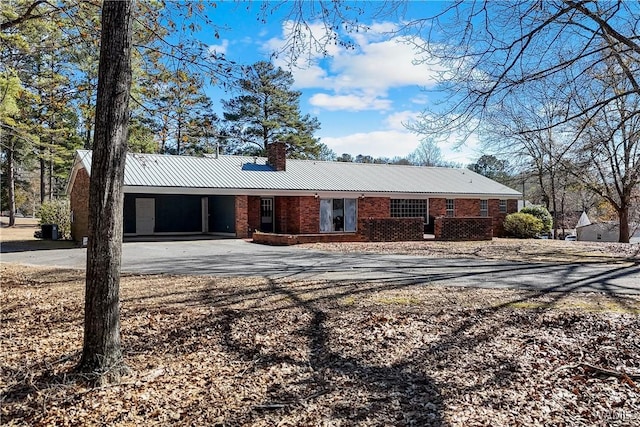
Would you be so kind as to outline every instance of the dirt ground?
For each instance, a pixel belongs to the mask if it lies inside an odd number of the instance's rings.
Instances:
[[[156,275],[125,275],[121,284],[122,342],[125,362],[131,371],[118,386],[92,387],[74,373],[82,343],[84,281],[80,271],[17,266],[3,263],[1,267],[0,390],[0,425],[80,425],[345,426],[417,426],[436,425],[469,426],[555,425],[560,426],[634,426],[640,424],[640,296],[619,297],[593,293],[572,294],[453,288],[423,284],[404,285],[391,282],[295,282],[260,279]],[[637,262],[625,252],[609,250],[597,260]],[[454,256],[473,247],[471,243],[454,247],[448,255],[438,255],[437,245],[430,248],[432,256]],[[369,246],[337,245],[332,250],[353,251],[370,250]],[[396,245],[396,250],[427,251],[424,247]],[[392,248],[373,245],[371,250],[388,251]],[[477,253],[492,253],[485,244]],[[2,241],[9,236],[2,228]]]

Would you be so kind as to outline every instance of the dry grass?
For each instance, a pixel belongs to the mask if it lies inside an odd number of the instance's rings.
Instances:
[[[607,243],[603,242],[584,242],[549,240],[495,238],[491,241],[451,242],[432,241],[414,242],[351,243],[322,243],[303,245],[315,249],[351,253],[366,252],[404,254],[442,258],[477,258],[537,262],[640,262],[640,244]]]
[[[221,426],[326,425],[458,425],[639,425],[640,393],[635,375],[640,374],[640,298],[585,294],[546,294],[502,290],[454,289],[417,284],[342,282],[298,282],[155,275],[122,277],[122,331],[125,360],[132,372],[118,385],[93,389],[69,375],[78,361],[82,338],[83,281],[81,272],[2,265],[2,308],[0,393],[2,401],[0,425],[217,425]],[[615,371],[618,375],[590,369],[593,365]]]
[[[7,248],[11,251],[19,250],[20,251],[39,250],[71,248],[77,246],[76,243],[68,240],[59,240],[55,241],[51,240],[36,239],[33,233],[41,228],[38,224],[39,220],[35,218],[16,218],[16,225],[12,227],[8,227],[8,217],[0,217],[0,245],[7,243]]]
[[[38,219],[32,218],[16,218],[16,225],[12,227],[8,227],[8,217],[0,217],[0,242],[17,241],[25,241],[34,240],[34,232],[39,229]]]

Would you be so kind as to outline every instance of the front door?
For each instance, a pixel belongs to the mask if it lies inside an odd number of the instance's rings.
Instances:
[[[273,198],[261,198],[261,207],[260,211],[261,219],[261,231],[266,232],[273,232]]]
[[[141,235],[149,235],[154,233],[155,225],[155,198],[136,198],[136,234]]]

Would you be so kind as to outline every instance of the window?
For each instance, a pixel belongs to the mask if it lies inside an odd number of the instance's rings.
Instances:
[[[507,211],[507,200],[500,200],[499,205],[499,212],[502,213],[506,213]]]
[[[453,199],[446,199],[446,216],[449,217],[454,217],[455,213],[455,200]]]
[[[352,232],[356,232],[357,216],[357,199],[320,199],[320,232],[342,232],[340,231]]]
[[[425,218],[425,222],[428,222],[427,207],[427,201],[424,199],[391,199],[390,210],[391,217],[421,217]]]
[[[488,200],[480,200],[480,216],[483,217],[488,217]]]

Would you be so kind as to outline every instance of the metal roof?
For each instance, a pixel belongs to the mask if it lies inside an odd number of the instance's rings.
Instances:
[[[271,192],[295,194],[325,192],[339,192],[368,194],[433,195],[460,195],[480,197],[514,198],[520,197],[521,193],[467,169],[379,164],[370,164],[286,159],[286,171],[276,171],[266,164],[266,158],[222,155],[218,156],[197,157],[153,154],[138,154],[128,153],[126,161],[124,184],[125,190],[130,192],[155,190],[165,192],[172,189],[202,189],[214,192],[218,190],[232,190],[237,194],[248,194],[257,190]],[[85,168],[90,175],[91,151],[79,150],[76,157],[76,164]]]

